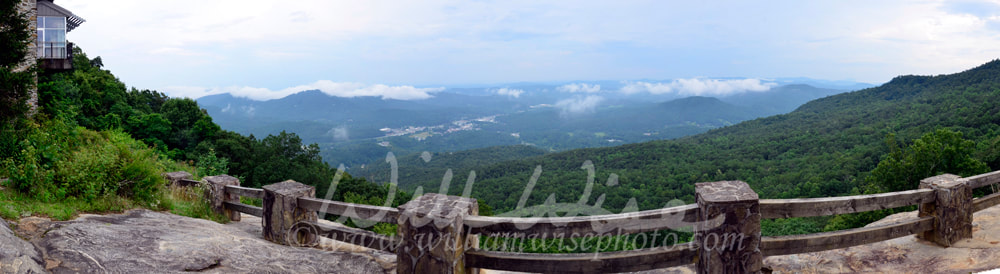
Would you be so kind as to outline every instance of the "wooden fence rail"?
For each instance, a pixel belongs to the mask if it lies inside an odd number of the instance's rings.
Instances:
[[[963,179],[967,180],[970,188],[974,189],[991,185],[995,184],[1000,182],[1000,171],[993,171],[993,172],[972,176]]]
[[[465,262],[468,267],[514,271],[544,273],[607,273],[630,272],[679,266],[691,264],[697,254],[697,250],[687,243],[673,246],[614,252],[554,254],[518,253],[475,250],[465,252]]]
[[[801,217],[828,216],[893,208],[934,202],[935,198],[934,190],[929,189],[915,190],[887,193],[853,196],[822,198],[790,199],[761,199],[760,203],[762,218],[769,219]]]
[[[762,238],[760,249],[765,256],[772,256],[805,253],[837,249],[873,243],[920,233],[932,229],[934,217],[922,217],[881,226],[859,228],[844,230],[811,234],[767,237]]]
[[[224,202],[225,208],[234,211],[258,217],[263,217],[263,209],[260,207],[258,207],[241,203]]]
[[[244,197],[254,198],[258,199],[262,199],[264,194],[263,190],[259,189],[249,188],[231,185],[224,186],[227,193]]]
[[[974,211],[977,212],[995,205],[1000,204],[1000,193],[994,193],[989,195],[975,199],[973,202]]]
[[[310,235],[300,235],[303,226],[311,233],[370,248],[397,253],[399,273],[462,273],[479,268],[531,272],[595,273],[641,271],[696,263],[699,273],[760,271],[762,257],[823,251],[873,243],[915,234],[919,237],[947,246],[962,238],[971,237],[971,213],[1000,204],[1000,192],[973,199],[971,190],[1000,183],[1000,170],[964,178],[952,175],[940,175],[922,180],[920,189],[899,192],[841,197],[796,199],[761,199],[744,183],[738,181],[699,183],[696,188],[697,204],[610,215],[538,218],[478,216],[476,200],[430,193],[419,197],[398,208],[355,204],[317,199],[311,187],[288,181],[258,189],[241,187],[227,177],[208,180],[210,190],[216,183],[217,192],[208,192],[221,209],[239,213],[261,216],[265,225],[265,238],[284,244],[296,244],[287,240],[309,241]],[[683,228],[694,228],[695,240],[685,244],[611,252],[558,254],[542,254],[479,250],[478,235],[528,235],[536,239],[633,234]],[[827,216],[902,207],[920,205],[918,216],[890,224],[814,234],[767,237],[760,237],[760,219]],[[317,212],[377,222],[399,224],[398,236],[385,236],[361,229],[323,225],[316,221]],[[740,248],[714,250],[706,248],[713,233],[722,233],[714,239]],[[263,198],[263,208],[239,203],[241,197]],[[168,177],[175,184],[191,184],[188,178],[172,173]],[[445,243],[447,248],[420,245],[427,243]],[[277,215],[291,220],[272,220]],[[289,210],[295,213],[280,213]]]
[[[478,216],[470,216],[463,221],[464,225],[468,227],[473,234],[500,234],[514,232],[537,235],[541,238],[557,238],[569,235],[591,235],[612,232],[629,234],[654,231],[692,226],[690,223],[697,221],[698,209],[697,205],[691,204],[682,206],[611,215],[563,217],[521,218]]]
[[[302,208],[314,211],[327,213],[329,214],[372,221],[390,223],[395,223],[399,215],[399,210],[395,208],[348,203],[336,201],[324,200],[307,197],[298,197],[298,206]]]
[[[400,241],[399,238],[387,236],[361,229],[346,227],[325,225],[317,222],[317,230],[319,235],[342,242],[374,249],[395,253]]]

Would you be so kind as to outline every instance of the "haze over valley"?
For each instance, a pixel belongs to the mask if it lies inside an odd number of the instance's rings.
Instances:
[[[559,151],[578,148],[610,146],[661,139],[673,139],[761,117],[790,112],[807,101],[870,86],[864,83],[793,78],[764,81],[746,78],[722,78],[718,79],[685,79],[669,81],[604,81],[564,83],[520,83],[491,87],[451,87],[425,88],[427,97],[404,99],[381,96],[348,96],[318,89],[300,91],[278,99],[258,100],[228,93],[205,96],[196,100],[225,129],[260,137],[285,131],[298,134],[306,143],[319,143],[325,160],[332,165],[344,164],[350,169],[385,159],[387,152],[403,155],[419,152],[448,152],[504,145],[529,145],[544,151]]]

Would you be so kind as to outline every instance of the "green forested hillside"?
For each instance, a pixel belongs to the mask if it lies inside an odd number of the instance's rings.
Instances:
[[[593,162],[596,174],[591,204],[601,194],[607,194],[604,207],[614,211],[622,209],[630,198],[635,198],[640,209],[660,208],[673,198],[693,203],[694,183],[724,180],[742,180],[747,182],[764,198],[839,196],[862,192],[866,178],[887,153],[909,144],[922,135],[942,128],[961,133],[961,138],[972,141],[973,157],[988,164],[991,169],[999,169],[1000,103],[1000,60],[958,74],[933,76],[899,76],[883,86],[818,99],[802,106],[792,113],[753,120],[676,140],[657,141],[604,148],[582,149],[478,167],[473,195],[501,212],[514,208],[536,167],[540,166],[543,171],[528,200],[528,205],[539,204],[552,194],[558,202],[572,202],[579,199],[587,183],[587,171],[581,168],[587,159]],[[463,183],[453,183],[449,193],[457,194],[462,191]],[[607,183],[616,177],[618,184]]]
[[[39,71],[37,88],[39,97],[37,115],[26,115],[25,94],[3,93],[21,111],[3,116],[0,130],[0,201],[17,200],[16,206],[0,208],[0,215],[9,217],[38,212],[63,219],[73,216],[78,210],[89,211],[119,210],[137,206],[171,210],[169,194],[159,173],[186,169],[200,176],[229,174],[240,178],[243,186],[256,187],[291,179],[317,187],[317,194],[325,196],[338,171],[322,161],[317,144],[306,145],[296,134],[283,132],[260,139],[221,129],[204,110],[190,98],[170,98],[156,91],[129,89],[109,71],[104,69],[100,57],[90,59],[80,48],[74,48],[73,70],[57,72]],[[364,203],[382,203],[392,189],[346,175],[340,177],[338,188],[332,199]],[[397,205],[409,200],[409,194],[400,193],[392,204]]]
[[[532,146],[524,145],[515,145],[513,146],[500,146],[453,152],[426,152],[395,156],[397,166],[399,187],[408,190],[413,190],[421,186],[428,191],[437,191],[444,175],[450,169],[456,182],[464,182],[475,167],[491,165],[492,164],[542,155],[547,151]],[[392,168],[387,158],[370,165],[351,169],[350,173],[358,177],[362,177],[375,182],[390,182]]]

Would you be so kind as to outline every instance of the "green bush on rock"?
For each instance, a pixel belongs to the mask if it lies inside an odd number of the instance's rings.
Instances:
[[[155,202],[157,195],[164,184],[164,180],[159,174],[161,169],[157,153],[141,142],[133,139],[126,133],[118,130],[98,132],[79,127],[72,126],[59,119],[54,119],[35,126],[31,131],[28,138],[21,143],[22,149],[17,157],[4,161],[4,166],[10,178],[7,184],[15,190],[43,201],[62,200],[71,197],[91,201],[103,196],[115,195],[142,202]]]

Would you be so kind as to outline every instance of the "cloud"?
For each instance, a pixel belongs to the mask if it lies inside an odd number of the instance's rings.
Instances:
[[[582,83],[576,83],[572,84],[568,84],[556,88],[558,91],[574,93],[595,93],[600,91],[601,89],[600,85],[593,85]]]
[[[668,94],[672,93],[680,95],[691,96],[722,96],[748,92],[755,92],[766,91],[778,84],[774,83],[764,82],[759,79],[714,79],[692,78],[690,79],[678,79],[671,82],[664,83],[636,82],[626,82],[625,86],[621,88],[621,92],[628,94],[633,94],[643,92],[647,92],[651,94]]]
[[[349,141],[349,129],[345,126],[338,126],[340,127],[335,127],[330,129],[326,134],[332,137],[335,142],[344,141]]]
[[[383,99],[416,100],[431,98],[431,93],[440,91],[445,88],[418,88],[411,86],[390,86],[382,84],[369,85],[360,83],[342,82],[335,82],[327,80],[321,80],[310,84],[291,87],[280,90],[272,90],[265,88],[261,88],[241,86],[234,86],[218,88],[210,88],[177,86],[162,88],[163,92],[174,97],[181,97],[198,98],[208,95],[228,93],[236,97],[241,97],[261,101],[282,98],[289,95],[308,90],[319,90],[324,93],[332,96],[349,98],[367,96],[381,97]]]
[[[602,102],[605,99],[601,96],[591,95],[590,96],[565,99],[557,102],[554,106],[561,110],[561,115],[565,117],[594,112],[598,104]]]
[[[68,36],[93,56],[102,56],[107,66],[126,82],[139,87],[240,85],[282,87],[311,82],[333,74],[343,81],[407,83],[488,83],[577,79],[628,79],[728,75],[806,76],[829,79],[852,79],[880,83],[900,74],[940,74],[964,70],[1000,56],[1000,33],[1000,14],[994,1],[798,1],[761,3],[729,0],[710,5],[694,1],[573,1],[571,5],[556,1],[480,1],[302,0],[291,6],[263,0],[174,0],[170,1],[88,0],[60,0],[59,4],[88,20]],[[760,14],[776,14],[776,20],[757,20]]]
[[[518,89],[505,88],[501,88],[494,91],[497,94],[502,95],[506,95],[515,98],[519,98],[520,95],[524,93],[524,90]]]
[[[247,117],[253,117],[255,113],[256,108],[252,105],[248,106],[240,106],[236,108],[232,107],[231,104],[227,104],[227,106],[220,111],[224,113],[234,114],[238,114],[243,115]]]

